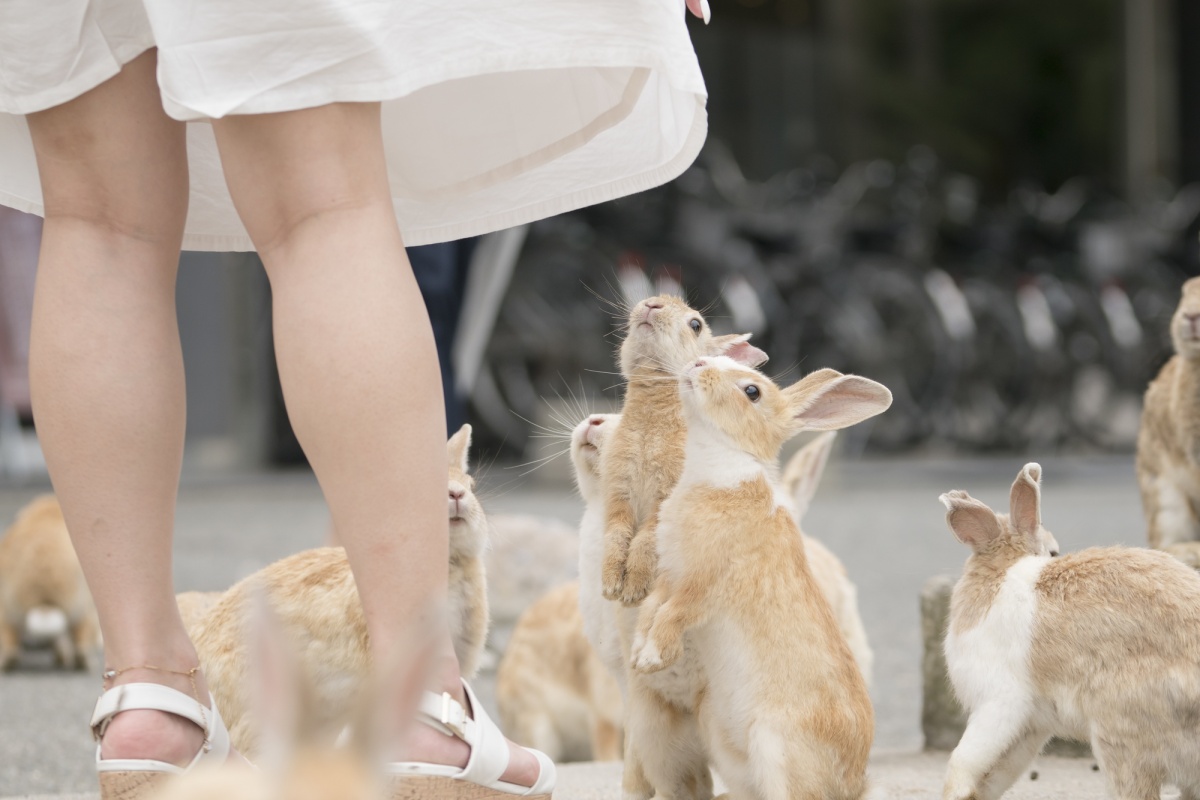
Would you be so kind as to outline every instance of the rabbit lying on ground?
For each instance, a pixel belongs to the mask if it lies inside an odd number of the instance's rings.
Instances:
[[[280,560],[233,586],[205,613],[193,636],[211,690],[229,728],[234,746],[253,761],[259,750],[253,716],[246,625],[256,592],[263,591],[270,606],[289,636],[307,644],[300,654],[301,665],[317,693],[315,710],[322,719],[331,719],[342,713],[352,701],[354,688],[367,676],[369,661],[366,626],[354,579],[343,548],[318,548]],[[488,615],[483,555],[487,539],[487,520],[473,491],[474,483],[466,471],[471,429],[467,424],[448,441],[450,541],[448,620],[463,677],[474,677],[487,633]]]
[[[642,606],[631,658],[638,672],[655,672],[693,659],[705,682],[692,701],[709,755],[735,798],[854,800],[865,795],[867,761],[873,736],[873,712],[863,677],[810,570],[798,527],[776,481],[776,462],[782,443],[805,429],[839,429],[880,413],[892,403],[887,388],[864,378],[821,369],[782,391],[764,375],[726,358],[700,358],[682,374],[679,385],[688,429],[683,473],[659,513],[658,541],[660,576],[654,591]],[[641,698],[631,683],[629,724],[649,779],[661,793],[673,759],[672,714]]]
[[[1090,741],[1115,800],[1157,800],[1164,781],[1178,784],[1182,800],[1200,799],[1200,576],[1168,555],[1149,550],[1117,547],[1091,548],[1055,559],[1057,544],[1040,522],[1040,465],[1031,462],[1024,467],[1011,488],[1010,514],[997,514],[962,490],[941,495],[951,532],[974,550],[952,596],[945,648],[950,679],[970,718],[966,730],[951,757],[943,792],[944,800],[993,800],[1003,794],[1052,735]]]
[[[36,498],[19,511],[13,524],[0,540],[0,669],[12,668],[19,657],[22,641],[40,617],[48,621],[44,635],[52,635],[57,662],[70,669],[89,669],[100,647],[100,635],[96,611],[68,533],[61,509],[53,494]]]
[[[208,612],[221,598],[224,593],[215,591],[209,592],[189,591],[176,594],[176,600],[184,626],[193,639],[199,629],[200,624]]]

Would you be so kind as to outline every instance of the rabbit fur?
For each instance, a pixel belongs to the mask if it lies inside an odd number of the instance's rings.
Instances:
[[[354,688],[368,675],[369,659],[366,625],[355,582],[343,548],[317,548],[285,558],[244,579],[222,595],[197,624],[193,638],[211,690],[229,728],[234,745],[252,761],[260,748],[251,709],[246,623],[255,593],[262,591],[282,627],[293,640],[307,642],[300,656],[301,666],[317,691],[316,710],[323,719],[332,719],[349,706]],[[487,541],[487,522],[467,473],[471,428],[466,424],[448,440],[450,543],[447,618],[463,677],[474,677],[489,627],[483,552]]]
[[[702,316],[676,296],[660,295],[638,302],[630,312],[626,334],[620,349],[620,370],[626,382],[621,424],[602,457],[605,504],[605,550],[602,571],[603,596],[630,605],[640,602],[650,590],[655,577],[656,552],[654,539],[658,508],[672,488],[682,467],[685,428],[680,409],[674,374],[698,356],[726,354],[753,365],[767,361],[764,352],[748,344],[749,334],[713,337]]]
[[[748,343],[749,334],[714,337],[701,314],[673,295],[660,295],[642,300],[631,309],[619,355],[620,369],[627,382],[621,422],[608,438],[599,459],[600,491],[603,501],[603,554],[599,565],[602,597],[625,604],[616,610],[624,671],[628,673],[629,650],[637,622],[636,604],[644,598],[655,580],[657,556],[655,537],[658,507],[673,487],[683,466],[683,449],[686,432],[677,387],[677,371],[700,355],[725,353],[749,363],[764,363],[766,354]],[[706,800],[712,797],[711,779],[698,730],[689,705],[701,678],[690,665],[651,676],[629,676],[626,681],[630,697],[636,692],[641,702],[655,704],[679,723],[670,731],[676,758],[650,768],[661,768],[655,781],[649,781],[640,756],[642,748],[630,734],[627,715],[623,785],[624,800],[646,800],[656,793],[665,800],[677,797]],[[586,592],[586,578],[582,579],[581,596]]]
[[[46,634],[52,636],[57,663],[71,669],[90,669],[100,649],[101,640],[96,610],[70,539],[62,511],[55,496],[47,494],[35,498],[22,508],[0,541],[0,669],[9,669],[15,665],[20,655],[23,639],[33,632],[30,624],[37,615],[51,623]]]
[[[1059,545],[1041,524],[1041,466],[1030,462],[1019,473],[1010,493],[1010,514],[999,514],[961,490],[941,495],[951,532],[973,551],[953,592],[945,648],[950,679],[969,717],[965,733],[951,756],[943,791],[944,800],[992,800],[1002,795],[1052,735],[1090,741],[1114,800],[1158,799],[1162,782],[1172,781],[1180,787],[1183,800],[1200,799],[1200,624],[1200,575],[1164,553],[1136,548],[1102,547],[1054,558]]]
[[[684,470],[658,516],[659,581],[641,609],[630,661],[640,675],[690,663],[703,675],[703,690],[690,699],[709,755],[735,798],[850,800],[863,797],[867,788],[865,773],[873,734],[873,712],[864,679],[808,566],[804,544],[777,475],[778,452],[786,440],[804,430],[832,430],[853,424],[887,410],[892,396],[884,386],[864,378],[822,369],[784,390],[758,372],[728,358],[698,358],[678,379],[687,428]],[[674,719],[631,695],[629,723],[650,780],[658,788],[651,765],[670,760]]]
[[[1175,353],[1147,388],[1137,443],[1136,469],[1146,522],[1148,542],[1152,548],[1200,552],[1200,278],[1192,278],[1183,285],[1181,299],[1171,321],[1171,334]]]
[[[844,566],[834,553],[819,540],[802,533],[803,542],[809,568],[832,612],[869,689],[871,685],[874,658],[858,608],[856,587],[850,580]],[[822,476],[837,435],[835,431],[827,431],[820,434],[793,455],[784,469],[781,481],[782,486],[793,505],[792,511],[797,524],[801,523]]]

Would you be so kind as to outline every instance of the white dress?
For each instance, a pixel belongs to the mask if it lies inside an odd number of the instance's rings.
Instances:
[[[419,245],[497,230],[650,188],[674,178],[694,160],[706,135],[705,88],[685,24],[684,0],[0,0],[0,204],[41,214],[41,190],[24,114],[56,106],[98,85],[147,48],[158,47],[158,82],[166,112],[188,123],[191,193],[184,247],[196,250],[253,250],[233,207],[221,171],[209,118],[307,108],[337,101],[381,101],[389,174],[396,211],[406,245]]]

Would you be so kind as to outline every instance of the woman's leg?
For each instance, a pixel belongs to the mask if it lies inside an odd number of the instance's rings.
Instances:
[[[448,568],[447,469],[441,381],[429,318],[407,260],[393,210],[386,172],[377,104],[336,104],[317,108],[267,115],[232,116],[214,122],[226,178],[240,215],[264,263],[272,285],[276,355],[289,416],[320,483],[358,584],[374,652],[386,658],[392,646],[437,597],[445,598]],[[464,765],[469,752],[460,742],[418,725],[404,758]],[[442,688],[463,700],[456,662],[447,632],[439,678]],[[531,786],[538,773],[535,759],[516,748],[506,780]]]
[[[197,657],[180,619],[173,594],[171,552],[175,505],[185,429],[184,374],[175,313],[175,281],[188,194],[184,126],[164,114],[155,79],[155,53],[151,50],[131,62],[114,78],[76,99],[28,117],[45,198],[45,222],[36,283],[30,358],[32,399],[46,461],[98,611],[105,644],[106,667],[118,669],[151,665],[182,671],[197,665]],[[187,764],[201,745],[201,730],[183,719],[154,711],[131,711],[115,716],[102,742],[105,758],[150,758]],[[190,694],[194,690],[187,676],[133,669],[111,683],[160,682]],[[199,692],[208,700],[202,676],[198,675]]]

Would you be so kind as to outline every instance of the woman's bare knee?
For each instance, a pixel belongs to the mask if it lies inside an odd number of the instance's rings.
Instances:
[[[237,210],[259,252],[268,253],[286,243],[296,231],[315,218],[335,214],[392,208],[380,127],[378,103],[341,103],[283,113],[229,117],[213,122],[226,180]]]
[[[68,220],[139,240],[168,243],[181,240],[188,199],[188,173],[185,124],[169,118],[162,107],[155,75],[155,51],[150,50],[127,64],[119,74],[73,100],[27,117],[37,158],[47,221]]]

